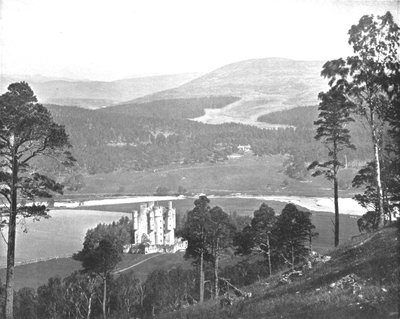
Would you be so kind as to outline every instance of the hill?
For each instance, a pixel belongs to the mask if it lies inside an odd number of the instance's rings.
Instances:
[[[286,102],[294,101],[295,97],[303,97],[302,101],[311,98],[311,101],[316,101],[317,96],[309,94],[324,86],[324,82],[320,76],[320,72],[322,68],[323,62],[319,61],[297,61],[288,59],[276,58],[265,58],[263,59],[254,59],[241,61],[224,66],[180,86],[176,88],[152,94],[136,100],[136,102],[154,100],[160,100],[168,98],[179,98],[199,96],[216,96],[221,95],[245,97],[250,96],[259,97],[259,98],[276,96],[278,98],[285,98]],[[310,105],[309,101],[303,105]]]
[[[241,61],[224,66],[180,86],[176,88],[159,92],[131,101],[131,105],[150,101],[188,98],[210,96],[231,96],[240,97],[240,100],[224,108],[216,110],[206,110],[206,114],[195,119],[204,123],[217,124],[230,122],[254,125],[263,128],[268,126],[257,121],[258,117],[271,112],[300,106],[315,105],[317,101],[317,96],[319,92],[326,88],[326,82],[320,77],[323,61],[300,61],[278,58],[266,58]]]
[[[310,269],[303,269],[300,276],[286,276],[281,273],[277,274],[272,277],[241,289],[252,294],[252,298],[235,302],[230,306],[223,308],[214,302],[210,302],[180,311],[159,315],[158,318],[168,319],[191,318],[247,318],[252,319],[263,318],[276,318],[311,319],[316,318],[336,319],[340,318],[347,319],[357,318],[361,319],[398,318],[398,277],[399,273],[397,231],[395,227],[387,227],[375,233],[365,235],[340,246],[328,253],[330,260],[321,261]]]
[[[20,81],[28,81],[38,98],[40,102],[71,106],[78,106],[91,109],[94,109],[133,99],[159,91],[173,88],[193,79],[200,75],[197,73],[185,73],[183,74],[161,75],[131,78],[107,82],[105,81],[82,81],[58,79],[50,80],[40,77],[12,76],[2,77],[0,81],[0,88],[1,92],[5,91],[8,85],[13,82]]]

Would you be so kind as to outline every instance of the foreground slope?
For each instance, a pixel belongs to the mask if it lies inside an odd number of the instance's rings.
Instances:
[[[252,293],[252,298],[236,302],[230,307],[222,308],[217,304],[210,302],[200,306],[192,307],[182,311],[161,315],[160,318],[285,318],[307,319],[318,318],[330,319],[347,318],[398,318],[398,287],[399,263],[397,232],[396,227],[389,227],[375,233],[361,236],[349,242],[330,252],[331,260],[319,263],[310,270],[304,270],[302,276],[295,278],[289,284],[282,284],[282,274],[273,277],[242,289]]]

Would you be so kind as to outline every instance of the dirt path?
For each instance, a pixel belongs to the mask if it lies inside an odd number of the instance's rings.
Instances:
[[[130,266],[126,267],[122,269],[117,270],[112,274],[119,274],[137,266],[151,259],[161,255],[161,253],[159,254],[157,254],[145,259]]]

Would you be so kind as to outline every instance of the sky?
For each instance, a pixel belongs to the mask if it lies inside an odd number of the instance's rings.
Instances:
[[[399,24],[400,0],[278,0],[79,0],[0,0],[0,74],[20,74],[108,81],[142,75],[193,72],[207,72],[230,63],[253,58],[279,57],[301,60],[319,60],[324,61],[349,55],[353,52],[347,42],[349,28],[365,14],[382,14],[390,10]]]

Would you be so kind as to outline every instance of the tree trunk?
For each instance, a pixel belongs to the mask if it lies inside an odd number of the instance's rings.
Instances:
[[[87,315],[87,319],[90,319],[91,313],[92,299],[93,295],[91,294],[88,301],[88,308]]]
[[[271,257],[270,246],[269,235],[267,232],[267,246],[268,250],[267,255],[268,259],[269,273],[270,277],[272,274],[272,270]]]
[[[13,307],[14,285],[15,252],[16,230],[17,204],[17,186],[18,172],[17,159],[15,154],[13,154],[12,169],[11,202],[9,221],[9,225],[7,251],[7,262],[6,285],[6,291],[5,314],[5,319],[13,319]]]
[[[203,250],[200,255],[200,283],[199,281],[200,288],[199,295],[200,293],[199,299],[200,297],[199,303],[203,303],[204,299],[204,267],[203,262],[204,264],[203,255],[204,255]]]
[[[334,235],[334,244],[336,248],[339,244],[339,212],[338,193],[338,185],[337,176],[335,172],[334,175],[333,179],[334,185],[334,202],[335,216]]]
[[[379,140],[376,129],[375,124],[374,114],[371,110],[370,118],[372,137],[373,144],[374,148],[374,155],[376,166],[376,173],[377,195],[377,212],[379,220],[379,225],[383,225],[384,216],[383,215],[383,206],[384,208],[383,199],[383,192],[382,187],[381,170],[380,159]]]
[[[216,253],[215,260],[214,271],[215,289],[215,299],[218,299],[219,295],[219,279],[218,275],[219,261],[219,255],[217,251]]]
[[[106,299],[107,283],[107,279],[106,275],[105,275],[103,283],[104,283],[103,292],[103,303],[102,307],[103,313],[103,318],[105,319],[107,318],[106,309]]]
[[[384,218],[383,213],[383,209],[384,205],[383,200],[383,195],[381,177],[381,171],[380,160],[379,147],[377,143],[374,143],[374,152],[376,164],[376,173],[377,191],[378,203],[377,212],[379,216],[379,225],[383,225]]]
[[[295,261],[294,250],[294,246],[292,242],[291,246],[291,250],[292,264],[292,271],[294,271],[295,265]]]

